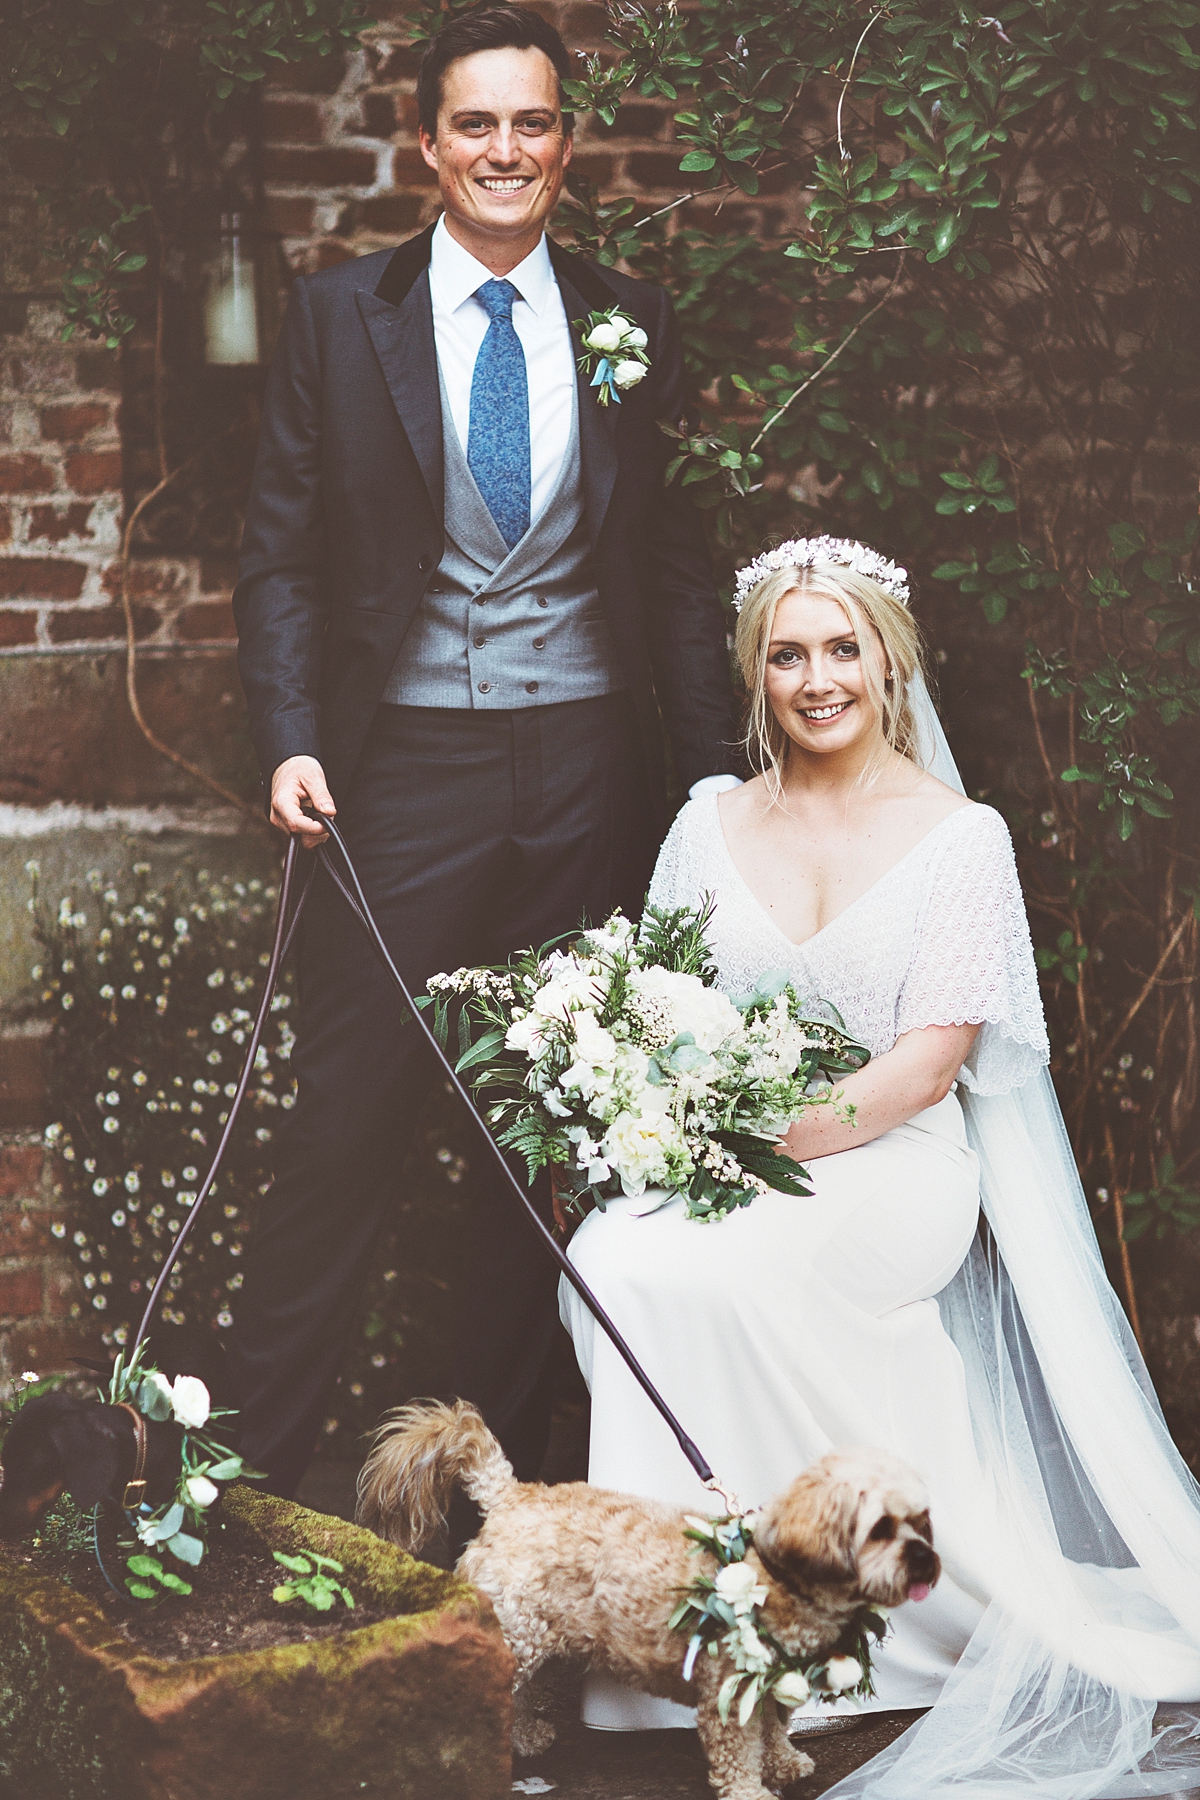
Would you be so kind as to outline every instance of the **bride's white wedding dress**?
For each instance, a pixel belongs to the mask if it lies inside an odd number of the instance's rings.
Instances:
[[[1007,827],[991,808],[968,804],[945,818],[867,892],[802,946],[784,937],[741,878],[725,842],[714,795],[684,807],[662,850],[649,898],[666,907],[716,900],[710,935],[722,988],[744,992],[767,969],[784,970],[801,991],[831,1000],[876,1056],[919,1026],[984,1021],[954,1094],[883,1137],[810,1163],[811,1198],[770,1193],[715,1225],[686,1220],[680,1199],[646,1216],[646,1199],[621,1198],[586,1219],[569,1253],[678,1418],[745,1506],[765,1502],[831,1446],[877,1444],[907,1458],[928,1482],[943,1578],[926,1603],[901,1608],[876,1659],[877,1706],[935,1710],[834,1794],[921,1800],[936,1792],[1071,1799],[1178,1791],[1200,1780],[1200,1742],[1184,1709],[1148,1755],[1156,1702],[1200,1699],[1200,1515],[1195,1486],[1171,1445],[1097,1254],[1045,1066],[1048,1052],[1029,935]],[[672,1436],[567,1283],[560,1304],[593,1398],[589,1480],[703,1510],[714,1509]],[[618,1730],[688,1723],[687,1710],[590,1677],[583,1717]]]

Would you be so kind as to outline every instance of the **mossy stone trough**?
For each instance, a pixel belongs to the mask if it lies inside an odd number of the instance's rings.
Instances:
[[[254,1545],[294,1554],[314,1550],[342,1561],[355,1599],[394,1611],[394,1616],[324,1638],[270,1649],[168,1662],[144,1654],[117,1632],[99,1608],[63,1583],[0,1554],[0,1774],[24,1800],[404,1800],[497,1800],[511,1793],[511,1658],[487,1600],[460,1578],[409,1558],[362,1529],[241,1487],[228,1491],[221,1507],[227,1526]]]

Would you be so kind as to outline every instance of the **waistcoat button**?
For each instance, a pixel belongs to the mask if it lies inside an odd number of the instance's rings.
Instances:
[[[538,637],[533,640],[533,647],[538,650],[544,649],[546,641],[544,637]]]
[[[539,684],[535,681],[532,681],[526,684],[526,692],[532,694],[537,692]]]
[[[536,603],[540,608],[547,608],[549,603],[546,597],[538,596]]]
[[[487,642],[486,636],[476,635],[473,640],[475,647],[480,648],[484,647]]]
[[[478,683],[478,688],[481,693],[488,693],[491,688],[490,682],[485,681]]]

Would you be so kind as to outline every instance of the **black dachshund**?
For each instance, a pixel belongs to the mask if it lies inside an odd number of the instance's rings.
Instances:
[[[130,1410],[59,1391],[36,1396],[19,1409],[4,1439],[0,1499],[0,1540],[15,1541],[27,1535],[65,1489],[81,1509],[89,1509],[107,1496],[120,1504],[136,1467],[138,1427]],[[154,1359],[169,1379],[182,1372],[200,1375],[217,1406],[228,1403],[223,1347],[207,1334],[159,1326],[155,1334],[155,1348],[165,1353]],[[153,1506],[170,1497],[179,1476],[181,1429],[176,1423],[144,1421],[146,1500]]]

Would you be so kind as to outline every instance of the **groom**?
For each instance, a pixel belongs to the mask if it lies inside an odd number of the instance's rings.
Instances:
[[[572,69],[560,36],[535,13],[504,4],[457,16],[426,47],[417,81],[421,153],[437,175],[444,211],[436,226],[402,245],[296,281],[270,379],[236,594],[240,669],[274,824],[313,846],[326,835],[300,808],[338,817],[381,929],[414,991],[435,971],[494,961],[621,907],[636,914],[667,818],[662,723],[685,788],[729,768],[734,725],[724,627],[696,513],[663,478],[670,447],[656,421],[679,421],[686,403],[679,337],[666,293],[565,252],[543,235],[573,150],[560,84]],[[280,1494],[292,1494],[308,1462],[431,1072],[429,1057],[341,898],[319,870],[301,931],[295,1108],[279,1135],[274,1182],[249,1249],[233,1340],[247,1456]],[[455,1389],[480,1406],[524,1480],[536,1477],[548,1434],[557,1274],[481,1150],[463,1244]],[[646,333],[647,378],[607,409],[577,367],[581,319],[617,306]]]

